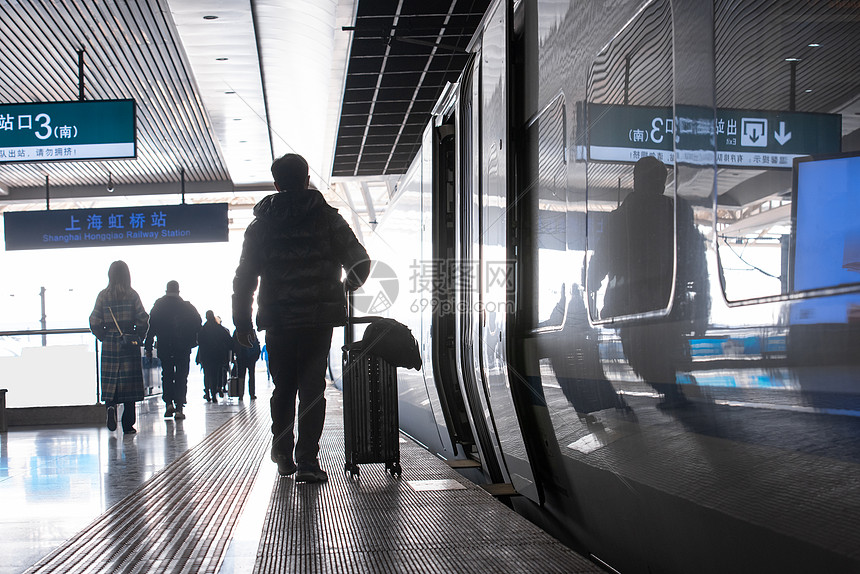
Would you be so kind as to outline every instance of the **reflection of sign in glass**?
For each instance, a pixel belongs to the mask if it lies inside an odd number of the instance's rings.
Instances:
[[[821,114],[794,112],[717,109],[715,119],[702,116],[703,109],[684,106],[668,107],[626,106],[588,103],[588,159],[618,162],[635,162],[642,156],[651,155],[668,164],[674,164],[677,156],[684,162],[702,164],[712,163],[715,148],[719,166],[791,168],[793,158],[806,155],[838,153],[841,149],[841,116],[837,114]]]
[[[113,100],[109,101],[90,101],[14,104],[0,104],[0,162],[66,161],[73,160],[136,157],[135,138],[135,100]]]
[[[741,146],[760,147],[767,147],[768,143],[767,130],[767,119],[757,118],[742,118],[741,123]]]
[[[149,207],[128,207],[30,212],[4,212],[5,239],[6,250],[16,250],[56,248],[215,242],[228,241],[228,204],[198,204],[194,205],[173,205]]]

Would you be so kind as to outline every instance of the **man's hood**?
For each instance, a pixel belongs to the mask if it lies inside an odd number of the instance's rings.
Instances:
[[[276,193],[263,198],[254,208],[254,214],[258,219],[276,221],[283,224],[288,224],[292,221],[303,220],[316,211],[328,209],[333,210],[335,209],[328,205],[319,191],[315,189],[305,189],[303,190],[294,190]]]

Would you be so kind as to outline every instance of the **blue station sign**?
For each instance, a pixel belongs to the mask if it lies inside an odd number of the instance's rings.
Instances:
[[[792,168],[792,158],[811,155],[840,153],[841,149],[841,115],[835,114],[729,109],[717,109],[715,118],[703,114],[704,109],[680,106],[675,110],[671,107],[625,106],[588,103],[588,158],[594,160],[621,162],[634,162],[644,155],[656,156],[667,164],[673,164],[677,160],[695,163],[710,163],[716,148],[716,164],[723,167]]]
[[[135,120],[135,100],[119,100],[7,104],[0,105],[0,162],[28,162],[131,158],[136,157]]]
[[[4,212],[5,244],[6,251],[36,249],[166,244],[185,243],[228,242],[228,203],[218,204],[170,205],[166,206],[99,208],[90,209],[11,212]]]

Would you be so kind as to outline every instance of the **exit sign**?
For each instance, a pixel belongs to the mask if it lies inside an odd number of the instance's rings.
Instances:
[[[841,149],[841,116],[836,114],[749,110],[720,108],[715,110],[682,105],[659,107],[614,105],[588,103],[588,158],[594,160],[621,162],[634,162],[646,155],[653,156],[668,164],[680,162],[704,165],[714,162],[720,167],[791,168],[793,159],[801,156],[839,153]]]
[[[135,101],[130,100],[118,100],[9,104],[0,104],[0,163],[132,158],[136,157],[135,120]]]

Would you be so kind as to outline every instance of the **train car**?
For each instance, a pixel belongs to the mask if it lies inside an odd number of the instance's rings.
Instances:
[[[536,0],[492,3],[471,45],[472,58],[458,81],[440,99],[411,168],[367,244],[382,297],[361,293],[368,314],[386,314],[409,324],[422,349],[423,369],[399,370],[400,428],[446,460],[461,460],[477,481],[511,488],[511,506],[602,565],[620,572],[860,572],[860,159],[860,10],[856,2],[733,0]]]

